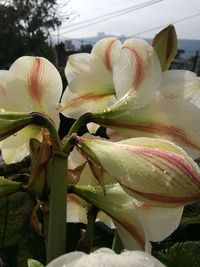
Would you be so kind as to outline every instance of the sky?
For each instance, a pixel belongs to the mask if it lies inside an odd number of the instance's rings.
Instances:
[[[96,36],[98,32],[104,32],[105,34],[118,36],[123,35],[128,37],[133,36],[137,36],[143,38],[151,38],[162,29],[166,25],[173,23],[176,28],[178,38],[183,39],[195,39],[200,40],[200,0],[70,0],[59,0],[59,14],[62,19],[62,24],[59,28],[59,39],[72,38],[79,38],[92,37]],[[55,37],[58,33],[58,32],[57,30],[51,34]],[[101,21],[98,23],[95,21]]]

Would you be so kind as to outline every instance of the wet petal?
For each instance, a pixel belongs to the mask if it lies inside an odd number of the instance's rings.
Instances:
[[[67,117],[78,118],[83,114],[87,112],[96,112],[105,108],[108,104],[109,100],[115,93],[113,82],[112,73],[112,67],[114,63],[118,58],[119,53],[120,49],[120,42],[114,38],[108,38],[103,40],[102,40],[95,45],[91,53],[91,55],[87,54],[82,54],[73,57],[67,66],[66,71],[66,76],[69,77],[69,84],[63,95],[61,102],[61,107],[60,111]],[[77,60],[80,59],[80,62]]]
[[[87,112],[95,112],[99,110],[103,110],[106,107],[110,97],[112,96],[114,92],[113,85],[111,80],[106,81],[106,80],[100,78],[100,76],[95,76],[95,74],[89,73],[87,74],[82,74],[71,82],[69,86],[66,89],[62,97],[61,103],[61,107],[60,111],[67,117],[76,118],[80,117],[83,114]]]
[[[126,192],[131,196],[145,202],[146,203],[158,206],[178,206],[187,204],[200,199],[200,171],[196,163],[188,156],[184,150],[170,142],[165,140],[149,138],[135,138],[124,140],[120,142],[113,142],[97,140],[92,140],[80,138],[78,146],[91,159],[117,180]]]
[[[101,248],[88,255],[81,252],[72,252],[61,256],[49,263],[46,267],[55,267],[59,266],[74,267],[78,266],[83,267],[89,267],[91,266],[102,267],[100,266],[109,267],[127,266],[134,267],[166,267],[162,263],[152,256],[146,253],[139,251],[126,251],[119,254],[115,254],[111,249],[105,248]]]
[[[131,108],[130,103],[122,100],[120,105],[116,107],[116,104],[105,112],[94,116],[93,122],[95,122],[113,129],[121,133],[126,137],[136,137],[143,136],[164,138],[174,142],[181,146],[194,158],[198,158],[200,155],[200,145],[199,138],[200,130],[198,120],[199,122],[200,110],[199,108],[200,104],[200,90],[200,80],[194,73],[186,71],[178,71],[173,70],[163,73],[163,82],[155,94],[153,99],[149,104],[135,110]]]
[[[114,37],[108,37],[110,38],[105,38],[97,42],[94,46],[91,52],[91,56],[94,58],[98,58],[104,64],[107,69],[107,70],[111,71],[113,69],[113,65],[118,61],[120,53],[121,45],[121,43],[118,39]]]
[[[105,196],[100,186],[79,186],[79,185],[75,187],[75,193],[84,198],[85,200],[94,205],[104,212],[112,218],[115,225],[119,229],[119,233],[121,238],[124,243],[125,248],[130,249],[134,249],[145,250],[145,237],[142,225],[139,218],[137,211],[137,206],[127,194],[125,194],[121,187],[117,184],[112,184],[105,187]]]
[[[156,53],[153,48],[153,47],[143,40],[137,39],[131,39],[125,40],[120,56],[118,63],[114,67],[114,81],[116,92],[118,99],[122,98],[130,89],[133,92],[134,100],[132,108],[137,108],[144,105],[149,102],[154,97],[154,93],[159,86],[162,80],[162,75],[160,63]]]
[[[62,83],[61,78],[58,72],[54,66],[47,60],[43,58],[39,57],[30,57],[26,56],[20,58],[13,63],[10,68],[8,74],[6,78],[6,84],[4,94],[0,94],[2,95],[0,102],[1,107],[7,110],[12,111],[27,112],[36,111],[44,113],[48,115],[53,119],[57,126],[59,122],[57,109],[62,90]]]

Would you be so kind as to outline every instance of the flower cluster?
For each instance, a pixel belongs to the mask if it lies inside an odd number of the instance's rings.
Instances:
[[[86,122],[90,133],[94,133],[100,125],[106,127],[108,140],[97,138],[89,134],[82,137],[72,135],[59,144],[65,153],[67,145],[77,147],[66,151],[69,155],[69,162],[68,166],[69,178],[68,184],[73,185],[73,195],[68,195],[68,212],[67,221],[80,221],[85,222],[86,211],[89,203],[97,207],[108,216],[118,231],[125,248],[150,251],[150,241],[161,241],[172,233],[178,226],[181,218],[184,205],[200,199],[200,171],[193,159],[197,159],[200,155],[200,127],[198,122],[200,115],[200,80],[194,73],[182,70],[167,70],[175,54],[175,45],[174,29],[171,25],[157,35],[152,45],[143,40],[132,38],[127,40],[122,44],[117,38],[106,38],[95,44],[90,54],[82,53],[70,56],[65,69],[68,85],[61,97],[62,83],[59,73],[51,63],[42,57],[22,57],[15,61],[8,71],[0,71],[0,99],[1,115],[9,113],[17,114],[38,112],[45,115],[53,122],[55,129],[59,129],[59,112],[69,118],[77,119],[76,124],[80,121],[84,123],[84,114],[88,115]],[[0,144],[3,158],[7,164],[21,161],[29,152],[29,140],[34,138],[40,141],[44,140],[44,125],[32,123],[3,140]],[[173,40],[167,40],[168,36],[174,36]],[[162,266],[157,263],[153,266]]]

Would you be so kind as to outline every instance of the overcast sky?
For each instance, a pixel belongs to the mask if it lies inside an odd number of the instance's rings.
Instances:
[[[60,9],[60,14],[63,20],[63,23],[59,30],[60,38],[77,38],[92,37],[97,35],[97,32],[105,32],[105,34],[120,35],[146,37],[151,38],[161,29],[150,30],[160,26],[174,23],[178,34],[178,38],[191,39],[200,39],[200,0],[120,0],[69,0],[68,4]],[[102,22],[95,23],[96,19]],[[60,0],[63,6],[63,0]],[[70,19],[67,20],[68,15]]]

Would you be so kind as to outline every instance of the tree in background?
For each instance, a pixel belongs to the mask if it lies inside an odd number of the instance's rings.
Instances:
[[[43,56],[47,58],[51,61],[54,61],[55,56],[52,47],[48,44],[49,32],[50,29],[54,29],[61,24],[60,20],[58,18],[56,10],[56,0],[11,0],[4,3],[0,4],[0,66],[5,68],[9,66],[15,59],[23,55],[30,55]]]

